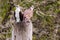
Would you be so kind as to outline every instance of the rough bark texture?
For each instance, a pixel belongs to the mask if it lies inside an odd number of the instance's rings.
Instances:
[[[33,29],[31,20],[26,21],[26,20],[23,21],[19,23],[18,24],[17,22],[13,28],[12,35],[12,40],[32,40],[32,27]]]

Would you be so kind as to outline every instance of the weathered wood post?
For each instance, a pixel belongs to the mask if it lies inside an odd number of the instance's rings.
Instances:
[[[14,25],[15,24],[13,28],[12,26],[13,31],[12,29],[12,40],[32,40],[32,30],[33,26],[31,20],[30,20],[33,15],[33,7],[30,7],[30,8],[26,10],[22,13],[23,15],[23,17],[22,17],[20,13],[19,17],[20,15],[20,20],[17,24],[15,21]],[[21,18],[23,18],[22,21],[21,22]]]

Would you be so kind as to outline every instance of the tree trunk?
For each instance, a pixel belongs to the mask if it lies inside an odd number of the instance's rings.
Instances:
[[[33,28],[31,20],[26,21],[26,20],[23,21],[19,23],[16,23],[14,27],[13,26],[12,36],[12,40],[32,40],[32,28]]]

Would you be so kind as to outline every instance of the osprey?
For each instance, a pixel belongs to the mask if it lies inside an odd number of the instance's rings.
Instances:
[[[16,22],[19,22],[23,20],[23,13],[22,15],[21,9],[19,5],[18,6],[17,4],[16,9],[14,13],[14,17]]]

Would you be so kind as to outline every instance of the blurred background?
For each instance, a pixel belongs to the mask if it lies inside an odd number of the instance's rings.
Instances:
[[[26,9],[29,8],[32,5],[34,6],[34,14],[31,20],[32,20],[33,26],[35,27],[33,28],[33,40],[60,40],[60,0],[0,0],[0,40],[10,40],[11,37],[11,31],[12,31],[12,28],[11,28],[11,22],[9,22],[10,16],[6,16],[6,15],[9,15],[7,13],[9,13],[10,10],[9,9],[11,5],[9,4],[9,2],[13,2],[14,4],[19,4],[20,6],[23,7],[23,9]],[[6,24],[5,25],[2,25],[2,22],[4,22],[4,19],[6,19],[5,21],[6,21]],[[12,11],[14,11],[15,10],[15,8],[12,8]],[[6,17],[6,18],[5,18]],[[6,21],[7,20],[7,21]]]

